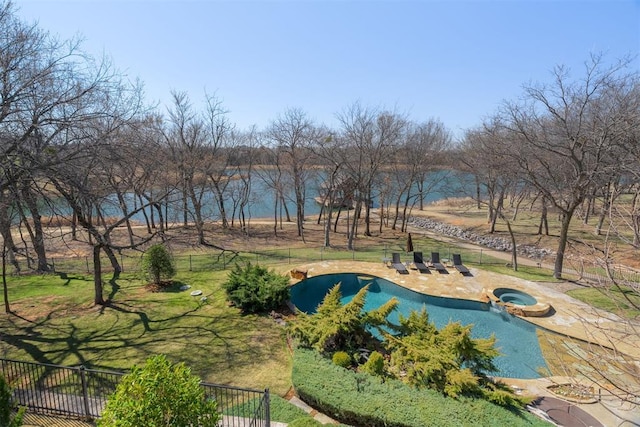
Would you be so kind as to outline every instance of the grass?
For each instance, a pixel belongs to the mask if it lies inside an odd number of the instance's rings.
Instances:
[[[604,287],[586,287],[568,291],[567,294],[572,297],[598,308],[614,313],[624,318],[631,319],[635,319],[640,318],[640,295],[637,291],[627,287],[622,287],[618,288],[614,287],[602,288]]]
[[[13,276],[8,278],[9,291],[12,313],[0,317],[1,334],[0,353],[4,358],[68,365],[82,364],[90,368],[125,370],[136,364],[141,364],[151,355],[162,353],[175,362],[184,362],[206,382],[262,389],[269,387],[274,394],[285,394],[290,386],[290,361],[283,330],[268,316],[243,315],[236,309],[227,306],[224,293],[220,286],[226,277],[226,270],[213,272],[181,273],[175,278],[175,285],[163,292],[152,292],[146,289],[142,280],[132,275],[125,275],[112,286],[107,284],[104,294],[114,293],[112,304],[104,307],[93,307],[93,285],[91,277],[80,275],[51,275]],[[201,289],[208,300],[204,303],[198,297],[192,297],[189,290],[180,291],[179,286],[189,284],[192,290]]]

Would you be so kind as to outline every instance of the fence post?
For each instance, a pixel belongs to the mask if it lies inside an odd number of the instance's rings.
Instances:
[[[192,256],[193,255],[189,254],[189,270],[191,273],[192,269]]]
[[[79,371],[81,379],[82,390],[84,407],[85,411],[85,415],[87,419],[90,419],[91,417],[89,402],[88,390],[86,378],[86,373],[85,368],[82,364],[79,368]]]
[[[480,249],[480,259],[479,264],[482,265],[482,257],[483,251],[484,250]]]
[[[269,390],[270,389],[266,388],[264,397],[265,403],[265,415],[266,427],[270,427],[270,397]]]

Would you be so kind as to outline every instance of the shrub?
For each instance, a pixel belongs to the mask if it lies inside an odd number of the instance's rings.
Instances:
[[[143,270],[150,278],[154,284],[160,284],[162,279],[167,279],[173,277],[176,272],[172,257],[164,245],[160,244],[153,245],[145,251],[142,261],[142,266]]]
[[[333,355],[332,359],[333,363],[344,368],[348,368],[351,366],[352,360],[348,353],[343,351],[338,351],[333,354]]]
[[[114,394],[110,397],[98,423],[99,427],[140,427],[188,426],[209,427],[217,426],[219,417],[216,401],[206,399],[198,377],[191,374],[191,370],[182,363],[173,365],[162,355],[149,358],[143,367],[134,366],[131,372],[123,377]]]
[[[375,339],[369,329],[387,325],[386,317],[394,310],[398,303],[397,299],[393,298],[375,310],[363,311],[367,293],[368,285],[362,288],[346,305],[341,302],[340,282],[326,294],[316,313],[312,315],[298,313],[296,320],[290,324],[289,329],[291,335],[299,340],[299,345],[306,347],[311,347],[321,352],[329,354],[338,350],[353,350],[367,346]]]
[[[15,406],[12,397],[12,390],[2,375],[0,375],[0,426],[11,427],[17,427],[22,425],[22,420],[25,412],[25,408],[21,408],[14,414]]]
[[[370,354],[368,359],[361,367],[362,371],[367,373],[371,375],[380,376],[384,376],[384,358],[379,352],[375,351]]]
[[[485,374],[496,370],[493,360],[499,353],[495,346],[495,337],[484,339],[471,337],[472,324],[464,326],[457,322],[451,322],[439,330],[430,322],[427,311],[424,307],[420,312],[412,311],[408,317],[400,316],[395,337],[385,332],[385,344],[391,353],[389,373],[418,388],[427,387],[454,397],[464,394],[480,395],[491,381]]]
[[[297,348],[294,353],[292,379],[296,391],[300,398],[315,408],[346,424],[374,427],[381,426],[409,426],[421,427],[436,426],[441,427],[467,425],[480,426],[508,426],[519,427],[548,426],[548,423],[517,407],[501,407],[482,398],[463,396],[456,398],[447,397],[437,391],[428,389],[416,389],[397,380],[391,379],[383,382],[369,375],[339,368],[315,350]]]
[[[264,312],[276,309],[282,306],[289,297],[289,280],[288,276],[278,274],[263,267],[249,263],[242,267],[237,264],[229,274],[227,281],[223,285],[229,301],[246,313],[253,313]]]

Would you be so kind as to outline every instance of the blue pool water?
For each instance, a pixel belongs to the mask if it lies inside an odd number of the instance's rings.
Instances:
[[[418,293],[381,278],[350,273],[315,276],[302,281],[291,288],[291,301],[299,309],[308,313],[313,313],[331,287],[340,282],[343,303],[349,302],[364,285],[370,285],[366,300],[365,310],[375,309],[393,297],[397,298],[399,302],[397,309],[389,317],[390,322],[397,322],[399,312],[407,317],[411,310],[420,310],[425,306],[431,321],[440,329],[451,321],[459,321],[464,325],[473,324],[472,335],[477,338],[489,338],[493,332],[497,339],[496,346],[502,354],[494,360],[499,371],[491,375],[513,378],[539,378],[538,369],[546,367],[537,338],[535,325],[504,312],[492,310],[488,304],[475,301],[438,297]]]

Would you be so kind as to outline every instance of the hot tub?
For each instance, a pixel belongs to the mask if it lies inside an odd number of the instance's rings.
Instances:
[[[525,292],[510,288],[485,289],[482,290],[482,298],[494,307],[502,307],[503,310],[511,314],[526,317],[540,317],[548,315],[551,311],[551,305],[545,302],[540,302],[533,296]]]
[[[537,299],[525,292],[509,288],[496,288],[493,292],[496,297],[503,303],[509,303],[517,305],[530,306],[537,304]]]

